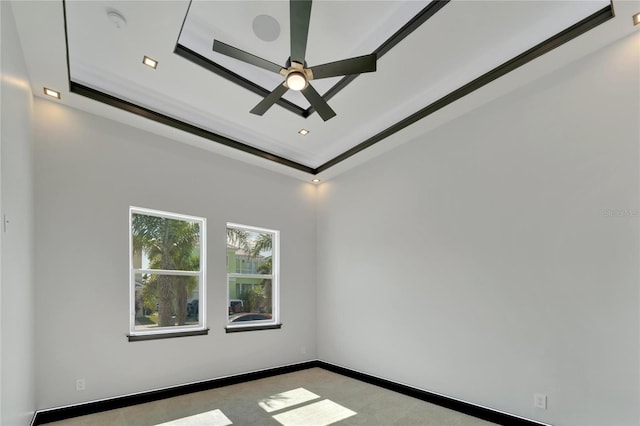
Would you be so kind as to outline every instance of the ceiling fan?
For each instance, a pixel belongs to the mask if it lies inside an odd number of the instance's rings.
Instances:
[[[312,1],[308,0],[290,0],[290,25],[291,55],[284,67],[214,39],[213,51],[281,75],[285,77],[284,82],[280,84],[249,112],[261,116],[289,90],[300,91],[325,122],[336,114],[320,94],[309,84],[310,80],[371,72],[375,71],[377,57],[376,53],[310,67],[306,64],[305,59]]]

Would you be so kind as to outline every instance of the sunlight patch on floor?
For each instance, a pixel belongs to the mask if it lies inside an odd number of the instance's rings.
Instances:
[[[303,388],[298,388],[293,390],[274,395],[264,399],[259,402],[259,406],[269,413],[313,400],[321,397]]]
[[[308,405],[279,414],[273,416],[274,419],[284,426],[326,426],[358,414],[330,400],[324,400],[319,402]]]
[[[187,417],[185,417],[156,425],[157,426],[199,426],[203,425],[212,426],[227,426],[233,424],[223,413],[220,409],[214,410]]]

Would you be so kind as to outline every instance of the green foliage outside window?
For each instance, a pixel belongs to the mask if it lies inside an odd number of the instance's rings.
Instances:
[[[199,248],[200,230],[200,223],[150,215],[134,213],[132,217],[132,240],[134,258],[146,257],[147,269],[158,270],[158,273],[142,275],[135,283],[142,286],[142,291],[136,297],[136,312],[139,308],[147,318],[157,316],[157,327],[163,327],[187,324],[189,313],[188,299],[198,287],[198,280],[196,276],[173,275],[169,272],[162,273],[161,271],[200,271],[200,252]],[[135,265],[139,268],[143,265]]]

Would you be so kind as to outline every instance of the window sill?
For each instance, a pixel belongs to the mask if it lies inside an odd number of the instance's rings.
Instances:
[[[190,331],[180,332],[162,333],[139,335],[127,335],[129,342],[143,341],[152,340],[171,338],[186,337],[190,336],[207,335],[209,330],[208,328],[203,330]]]
[[[251,331],[265,330],[276,329],[280,329],[282,326],[282,324],[271,324],[267,325],[258,325],[234,327],[225,327],[226,333],[231,333]]]

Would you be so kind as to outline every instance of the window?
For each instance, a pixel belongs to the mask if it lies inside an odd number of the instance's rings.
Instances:
[[[205,323],[205,264],[206,219],[167,212],[131,207],[130,212],[130,340],[142,340],[198,334],[206,334]]]
[[[279,283],[278,279],[279,261],[279,231],[228,223],[227,228],[227,281],[228,293],[227,308],[228,312],[227,332],[251,330],[269,328],[279,328]]]

